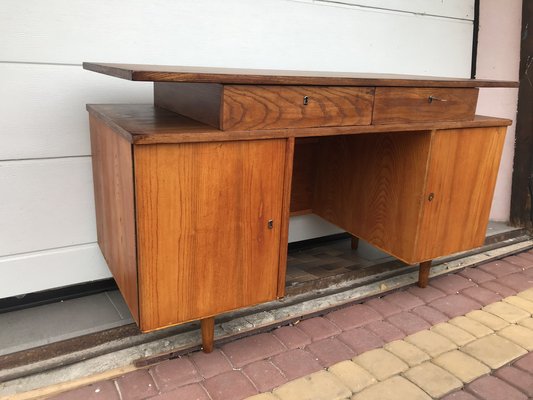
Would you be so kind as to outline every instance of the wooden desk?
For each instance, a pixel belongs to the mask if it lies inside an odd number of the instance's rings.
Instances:
[[[436,78],[283,71],[257,71],[84,63],[86,69],[126,79],[154,81],[154,105],[89,105],[98,234],[99,245],[136,322],[145,332],[200,319],[205,351],[212,351],[214,315],[284,296],[289,216],[293,214],[314,213],[409,264],[421,263],[419,285],[426,286],[432,259],[482,245],[484,238],[508,120],[474,115],[479,87],[517,86],[512,82]]]

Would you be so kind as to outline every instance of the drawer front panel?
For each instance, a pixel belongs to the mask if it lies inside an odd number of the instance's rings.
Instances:
[[[478,94],[478,89],[472,88],[465,89],[425,88],[392,88],[376,88],[373,117],[373,124],[380,124],[441,121],[459,121],[470,120],[474,118]]]
[[[298,128],[329,126],[367,125],[371,124],[374,88],[358,87],[277,86],[233,85],[228,85],[224,87],[221,130],[230,130]]]

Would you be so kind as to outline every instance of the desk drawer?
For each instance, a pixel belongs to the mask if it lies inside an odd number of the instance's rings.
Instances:
[[[387,88],[376,88],[374,104],[373,119],[373,124],[382,124],[439,121],[456,121],[470,120],[474,118],[478,94],[478,89],[474,88],[461,89],[455,88],[412,88],[391,87]]]
[[[223,96],[223,106],[221,112],[221,129],[226,130],[266,129],[287,128],[299,128],[329,126],[366,125],[371,124],[374,89],[365,87],[291,86],[233,85],[225,85]]]

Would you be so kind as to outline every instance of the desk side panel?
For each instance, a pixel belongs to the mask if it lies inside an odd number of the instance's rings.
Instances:
[[[134,215],[134,191],[132,149],[131,144],[122,136],[113,130],[97,117],[90,115],[91,146],[98,242],[105,259],[135,320],[139,322],[137,275],[135,224]]]
[[[436,131],[433,137],[426,192],[424,198],[424,207],[417,247],[417,258],[422,261],[481,246],[484,242],[506,131],[506,127],[494,127],[492,128],[477,128],[444,130]],[[428,200],[430,194],[434,194],[431,201]]]
[[[319,159],[313,204],[313,211],[325,219],[394,256],[407,262],[412,262],[422,205],[430,143],[430,131],[421,132],[342,136],[320,139]]]

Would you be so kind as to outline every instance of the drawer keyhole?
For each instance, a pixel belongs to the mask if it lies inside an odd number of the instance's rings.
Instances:
[[[273,229],[273,220],[268,220],[268,221],[267,225],[268,229]]]
[[[428,98],[428,103],[430,103],[430,104],[434,101],[446,102],[448,100],[444,99],[438,98],[431,95]]]
[[[308,96],[304,96],[303,99],[303,105],[308,105],[309,101],[309,97]]]

